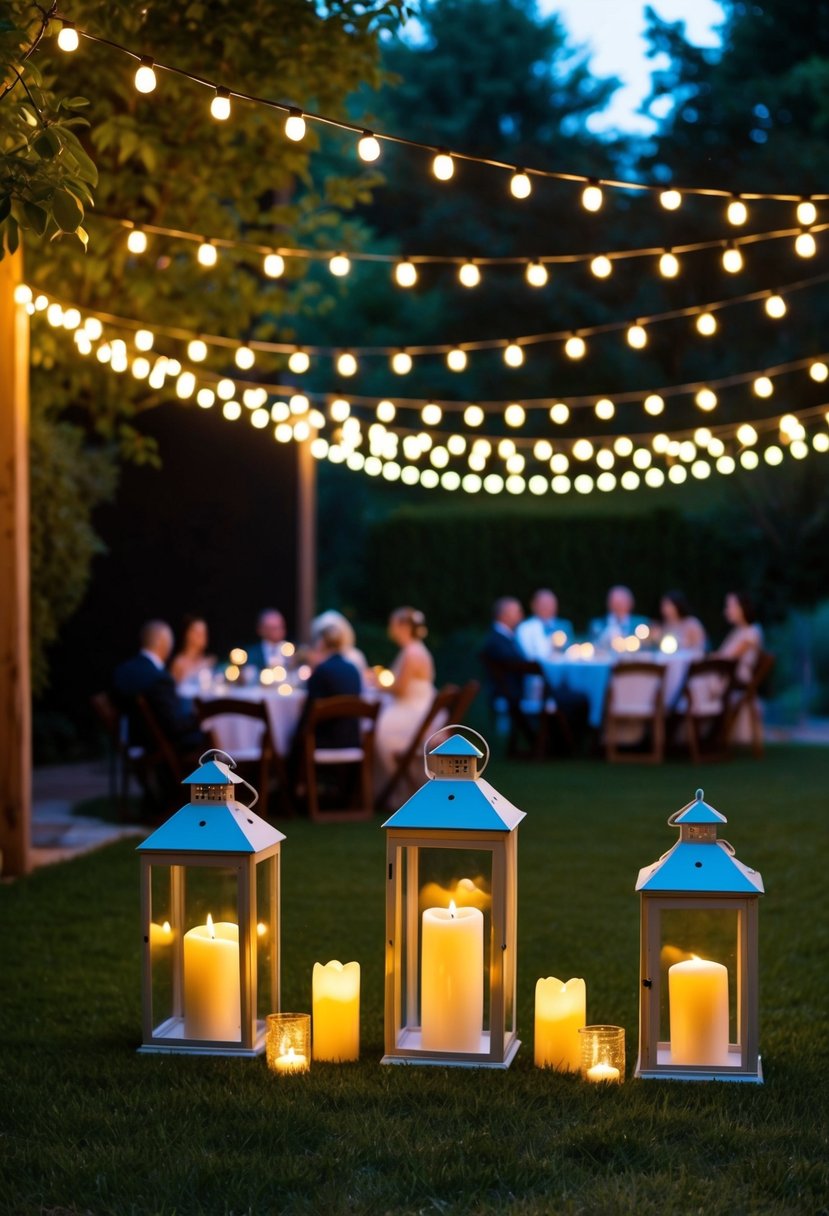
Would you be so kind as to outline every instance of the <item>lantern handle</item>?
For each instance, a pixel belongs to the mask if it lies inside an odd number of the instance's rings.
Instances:
[[[235,771],[237,768],[237,764],[234,758],[230,754],[223,750],[218,748],[211,748],[204,752],[199,758],[199,764],[202,765],[207,758],[220,758],[230,769]],[[240,783],[248,788],[253,793],[253,801],[249,804],[242,804],[247,806],[247,809],[251,809],[255,806],[259,799],[259,792],[237,772],[237,776]]]
[[[428,779],[433,780],[435,775],[428,768],[428,750],[432,740],[444,732],[453,730],[465,732],[474,736],[482,745],[485,750],[484,760],[478,774],[482,775],[490,760],[491,750],[487,741],[479,732],[463,724],[448,723],[433,732],[424,743],[424,768]]]

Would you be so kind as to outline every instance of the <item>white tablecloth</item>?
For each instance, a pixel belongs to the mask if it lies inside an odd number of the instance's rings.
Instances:
[[[275,686],[241,686],[228,684],[227,689],[198,690],[195,694],[204,701],[226,698],[264,704],[268,713],[274,746],[280,755],[287,756],[306,698],[305,689],[295,688],[288,694],[280,693]],[[218,747],[235,757],[249,759],[261,752],[263,726],[257,720],[234,715],[221,715],[204,721],[205,729],[211,731]]]
[[[555,686],[564,684],[574,691],[583,693],[589,700],[589,724],[597,729],[601,726],[607,690],[612,669],[619,662],[624,663],[626,658],[613,655],[598,655],[591,658],[572,658],[562,655],[541,662],[545,678],[555,691]],[[658,653],[637,653],[630,657],[630,661],[659,663],[667,668],[664,689],[664,702],[666,709],[670,709],[678,696],[691,661],[701,656],[695,652],[685,651],[669,656]]]

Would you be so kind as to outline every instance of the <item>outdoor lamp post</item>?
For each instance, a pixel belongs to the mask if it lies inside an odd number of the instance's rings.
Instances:
[[[280,948],[279,860],[283,834],[252,812],[257,792],[250,806],[234,799],[235,787],[248,784],[235,772],[232,758],[213,749],[201,756],[200,767],[182,782],[190,787],[191,800],[141,844],[141,906],[143,951],[143,1052],[173,1052],[251,1057],[265,1051],[266,1015],[279,1009]]]
[[[515,1027],[517,892],[517,827],[525,815],[479,776],[478,765],[484,754],[463,735],[453,734],[425,756],[428,780],[387,822],[385,1049],[383,1063],[411,1063],[508,1068],[520,1046]]]
[[[636,887],[641,900],[641,968],[639,1056],[635,1076],[646,1078],[763,1082],[758,1040],[758,900],[764,889],[760,874],[738,860],[729,842],[717,838],[718,825],[727,822],[724,816],[703,801],[703,791],[698,789],[695,800],[669,818],[668,823],[681,829],[679,841],[658,861],[640,871]]]

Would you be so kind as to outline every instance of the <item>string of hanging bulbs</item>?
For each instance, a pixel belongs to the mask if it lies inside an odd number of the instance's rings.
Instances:
[[[644,258],[653,259],[661,278],[676,278],[681,272],[680,256],[710,250],[721,250],[721,269],[732,275],[740,273],[745,267],[743,248],[762,243],[792,238],[794,253],[805,259],[814,257],[818,249],[815,237],[829,228],[827,223],[813,225],[807,232],[796,227],[666,246],[649,246],[632,249],[537,255],[481,256],[383,253],[274,246],[231,238],[217,237],[151,223],[142,224],[123,218],[100,215],[90,218],[110,221],[127,229],[126,248],[134,256],[142,256],[149,248],[149,236],[157,236],[196,244],[196,261],[207,270],[217,265],[220,251],[226,249],[260,257],[262,272],[267,278],[278,279],[284,275],[289,262],[308,263],[325,262],[333,278],[344,279],[351,273],[354,263],[386,264],[392,267],[392,280],[399,288],[410,289],[418,283],[420,269],[425,266],[448,266],[454,268],[460,285],[470,289],[481,285],[484,268],[521,268],[526,285],[536,288],[545,287],[551,279],[550,267],[561,265],[585,265],[596,279],[607,279],[612,275],[615,263]]]
[[[603,209],[606,189],[646,193],[656,198],[664,210],[675,213],[681,206],[685,195],[726,199],[726,215],[730,224],[739,227],[748,221],[748,201],[767,200],[795,203],[798,224],[808,229],[817,219],[816,203],[829,200],[829,194],[812,192],[808,194],[761,191],[734,191],[717,187],[656,185],[616,178],[596,178],[581,174],[517,165],[512,161],[480,156],[404,137],[394,133],[372,130],[344,120],[238,90],[134,50],[116,41],[93,34],[62,14],[56,14],[54,19],[61,22],[56,44],[66,53],[76,53],[82,39],[120,53],[137,63],[134,79],[135,90],[144,95],[153,94],[159,85],[158,73],[170,73],[205,89],[211,94],[209,112],[214,121],[225,122],[231,120],[233,104],[239,102],[260,106],[284,115],[284,135],[290,141],[299,143],[305,138],[309,124],[334,128],[356,137],[357,156],[366,164],[380,160],[384,144],[395,144],[425,153],[430,158],[432,175],[439,182],[452,181],[459,165],[474,163],[508,173],[509,194],[518,201],[531,196],[535,179],[568,182],[581,187],[581,203],[586,212],[597,213]]]

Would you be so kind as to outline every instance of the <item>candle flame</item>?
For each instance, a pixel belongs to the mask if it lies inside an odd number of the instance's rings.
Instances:
[[[267,926],[262,922],[258,922],[257,927],[257,933],[259,937],[265,936],[267,932]]]
[[[296,1056],[295,1050],[293,1046],[289,1046],[288,1050],[286,1054],[288,1059],[291,1060],[295,1059],[295,1054]]]
[[[213,919],[209,912],[206,919],[206,926],[210,934],[211,938],[215,938],[214,924]]]
[[[171,934],[171,926],[169,921],[165,920],[162,925],[162,929],[165,934]]]
[[[450,900],[449,909],[450,915],[453,919],[456,915],[456,906],[454,900]]]

